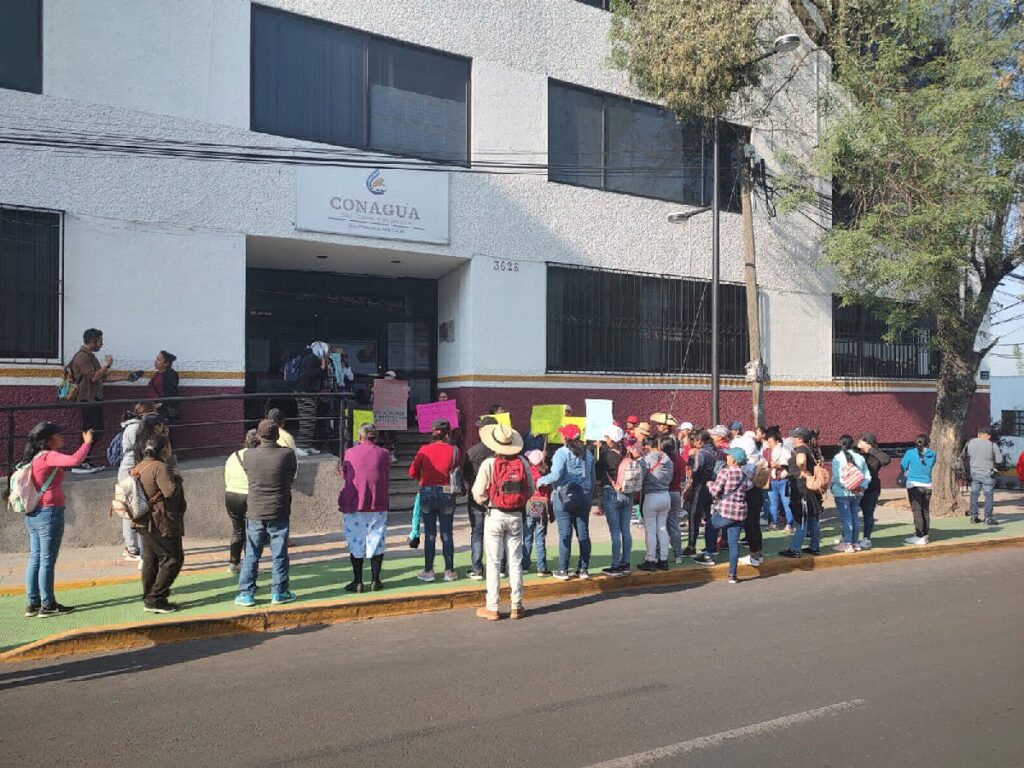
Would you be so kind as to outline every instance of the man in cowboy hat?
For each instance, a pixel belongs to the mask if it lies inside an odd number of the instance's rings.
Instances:
[[[651,414],[649,421],[654,427],[656,436],[671,436],[673,430],[677,425],[677,420],[671,414],[660,412]]]
[[[487,594],[486,607],[478,608],[476,614],[480,618],[494,622],[500,618],[498,611],[500,583],[499,564],[506,547],[508,548],[508,567],[511,597],[511,619],[520,619],[524,614],[522,560],[523,538],[523,518],[527,501],[535,494],[535,485],[528,465],[521,455],[523,440],[519,433],[504,424],[483,426],[480,431],[481,441],[495,454],[481,464],[472,488],[472,495],[476,502],[487,509],[484,527],[484,539],[487,556],[486,573]]]

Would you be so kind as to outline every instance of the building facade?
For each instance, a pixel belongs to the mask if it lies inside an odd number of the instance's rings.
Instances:
[[[675,226],[666,216],[710,205],[710,144],[704,124],[682,122],[637,96],[624,73],[609,66],[609,16],[600,3],[560,0],[484,3],[468,0],[325,2],[321,0],[179,0],[79,3],[29,0],[0,10],[0,245],[3,290],[0,401],[45,403],[86,327],[102,328],[117,370],[149,369],[160,348],[176,353],[184,394],[280,390],[282,361],[315,338],[346,348],[361,379],[392,368],[411,381],[414,401],[428,401],[444,390],[471,416],[502,402],[524,426],[532,404],[565,402],[581,413],[585,398],[612,398],[620,415],[668,410],[693,422],[706,422],[709,409],[711,218],[707,213]],[[870,429],[884,442],[904,443],[931,424],[936,366],[924,328],[897,343],[885,343],[878,319],[837,304],[830,274],[818,265],[818,237],[832,219],[818,208],[776,216],[770,181],[753,196],[763,354],[770,378],[764,395],[769,423],[821,425],[826,440]],[[803,155],[816,144],[821,121],[816,108],[826,62],[808,49],[772,65],[794,76],[758,125],[726,124],[722,134],[722,419],[750,422],[741,216],[737,196],[737,167],[748,140],[771,178],[777,150]],[[971,415],[979,420],[990,410],[983,386]],[[127,384],[107,394],[132,396]]]

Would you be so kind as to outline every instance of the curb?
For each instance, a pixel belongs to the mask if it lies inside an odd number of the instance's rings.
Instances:
[[[352,598],[303,606],[270,608],[242,613],[234,611],[177,621],[144,622],[70,630],[0,653],[0,663],[47,660],[69,655],[125,650],[153,645],[252,633],[267,633],[300,627],[406,615],[479,606],[485,587],[481,585],[433,593],[389,598]],[[1024,536],[1009,538],[870,551],[853,554],[838,553],[792,560],[772,557],[759,568],[740,566],[741,579],[764,577],[791,572],[919,559],[1024,546]],[[726,581],[728,574],[727,562],[708,568],[688,568],[653,573],[635,572],[627,578],[596,576],[587,581],[575,580],[564,582],[550,580],[528,583],[523,592],[532,601],[668,586]],[[507,586],[502,587],[503,596],[507,598]]]

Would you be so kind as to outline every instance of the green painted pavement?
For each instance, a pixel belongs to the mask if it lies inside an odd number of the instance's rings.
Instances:
[[[171,600],[182,608],[175,614],[157,615],[143,612],[138,581],[62,591],[57,599],[76,608],[72,614],[42,619],[24,617],[25,595],[0,597],[0,652],[68,630],[110,625],[169,620],[213,614],[247,612],[233,604],[238,578],[225,572],[182,575],[173,586]],[[347,556],[339,560],[292,566],[290,587],[300,596],[297,605],[357,598],[341,588],[352,579]],[[423,566],[422,553],[402,548],[400,557],[394,557],[394,550],[385,558],[382,578],[387,588],[374,597],[400,596],[479,584],[463,578],[451,584],[440,580],[429,585],[414,578]],[[1024,536],[1024,515],[1013,515],[1011,520],[999,526],[970,525],[967,517],[933,519],[932,541],[937,544],[954,541],[975,541],[994,538]],[[873,539],[874,549],[901,548],[903,539],[914,532],[910,524],[885,524],[877,526]],[[610,542],[595,543],[590,570],[595,574],[610,562]],[[261,586],[257,593],[257,605],[269,606],[269,552],[261,562]],[[788,546],[789,536],[779,531],[765,531],[765,552],[770,555]],[[839,527],[831,519],[822,529],[822,550],[829,554]],[[643,558],[643,532],[634,526],[633,564]],[[549,566],[557,562],[557,540],[552,525],[547,538]],[[456,553],[456,568],[463,574],[469,564],[469,552]],[[601,518],[591,517],[591,526],[604,525]],[[688,559],[684,565],[671,567],[698,568]],[[531,573],[526,579],[527,584],[540,578]],[[724,553],[717,558],[719,562],[727,561]],[[438,551],[438,566],[444,566]],[[574,546],[574,564],[578,548]]]

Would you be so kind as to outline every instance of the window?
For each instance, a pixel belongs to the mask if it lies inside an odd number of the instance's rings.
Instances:
[[[0,3],[0,88],[5,88],[36,93],[42,93],[42,0],[18,0],[14,2]]]
[[[712,167],[713,149],[709,126],[706,121],[680,122],[672,112],[657,106],[606,94],[551,80],[549,86],[548,179],[553,181],[700,206],[710,204],[712,193]],[[740,148],[747,138],[747,129],[724,122],[720,124],[720,173],[722,209],[739,212]]]
[[[833,296],[833,375],[837,377],[869,377],[903,379],[935,379],[938,374],[940,359],[938,351],[933,348],[932,339],[935,329],[934,321],[920,321],[917,327],[901,332],[892,343],[883,339],[888,330],[885,318],[877,309],[855,306],[842,306],[839,296]]]
[[[470,63],[468,59],[387,40],[353,30],[253,5],[251,39],[251,130],[289,137],[467,165],[469,156],[469,103]]]
[[[633,273],[549,264],[547,270],[547,372],[619,372],[664,374],[709,372],[711,344],[710,282],[662,275]],[[720,287],[720,366],[723,373],[742,374],[748,357],[745,292],[743,286],[729,284]]]
[[[1020,437],[1024,437],[1024,411],[1018,410],[1001,410],[1000,434],[1004,436]]]
[[[578,0],[578,2],[598,8],[602,10],[610,10],[611,4],[611,0]]]
[[[8,358],[39,358],[52,359],[58,357],[60,282],[61,219],[59,213],[0,206],[0,356]]]

